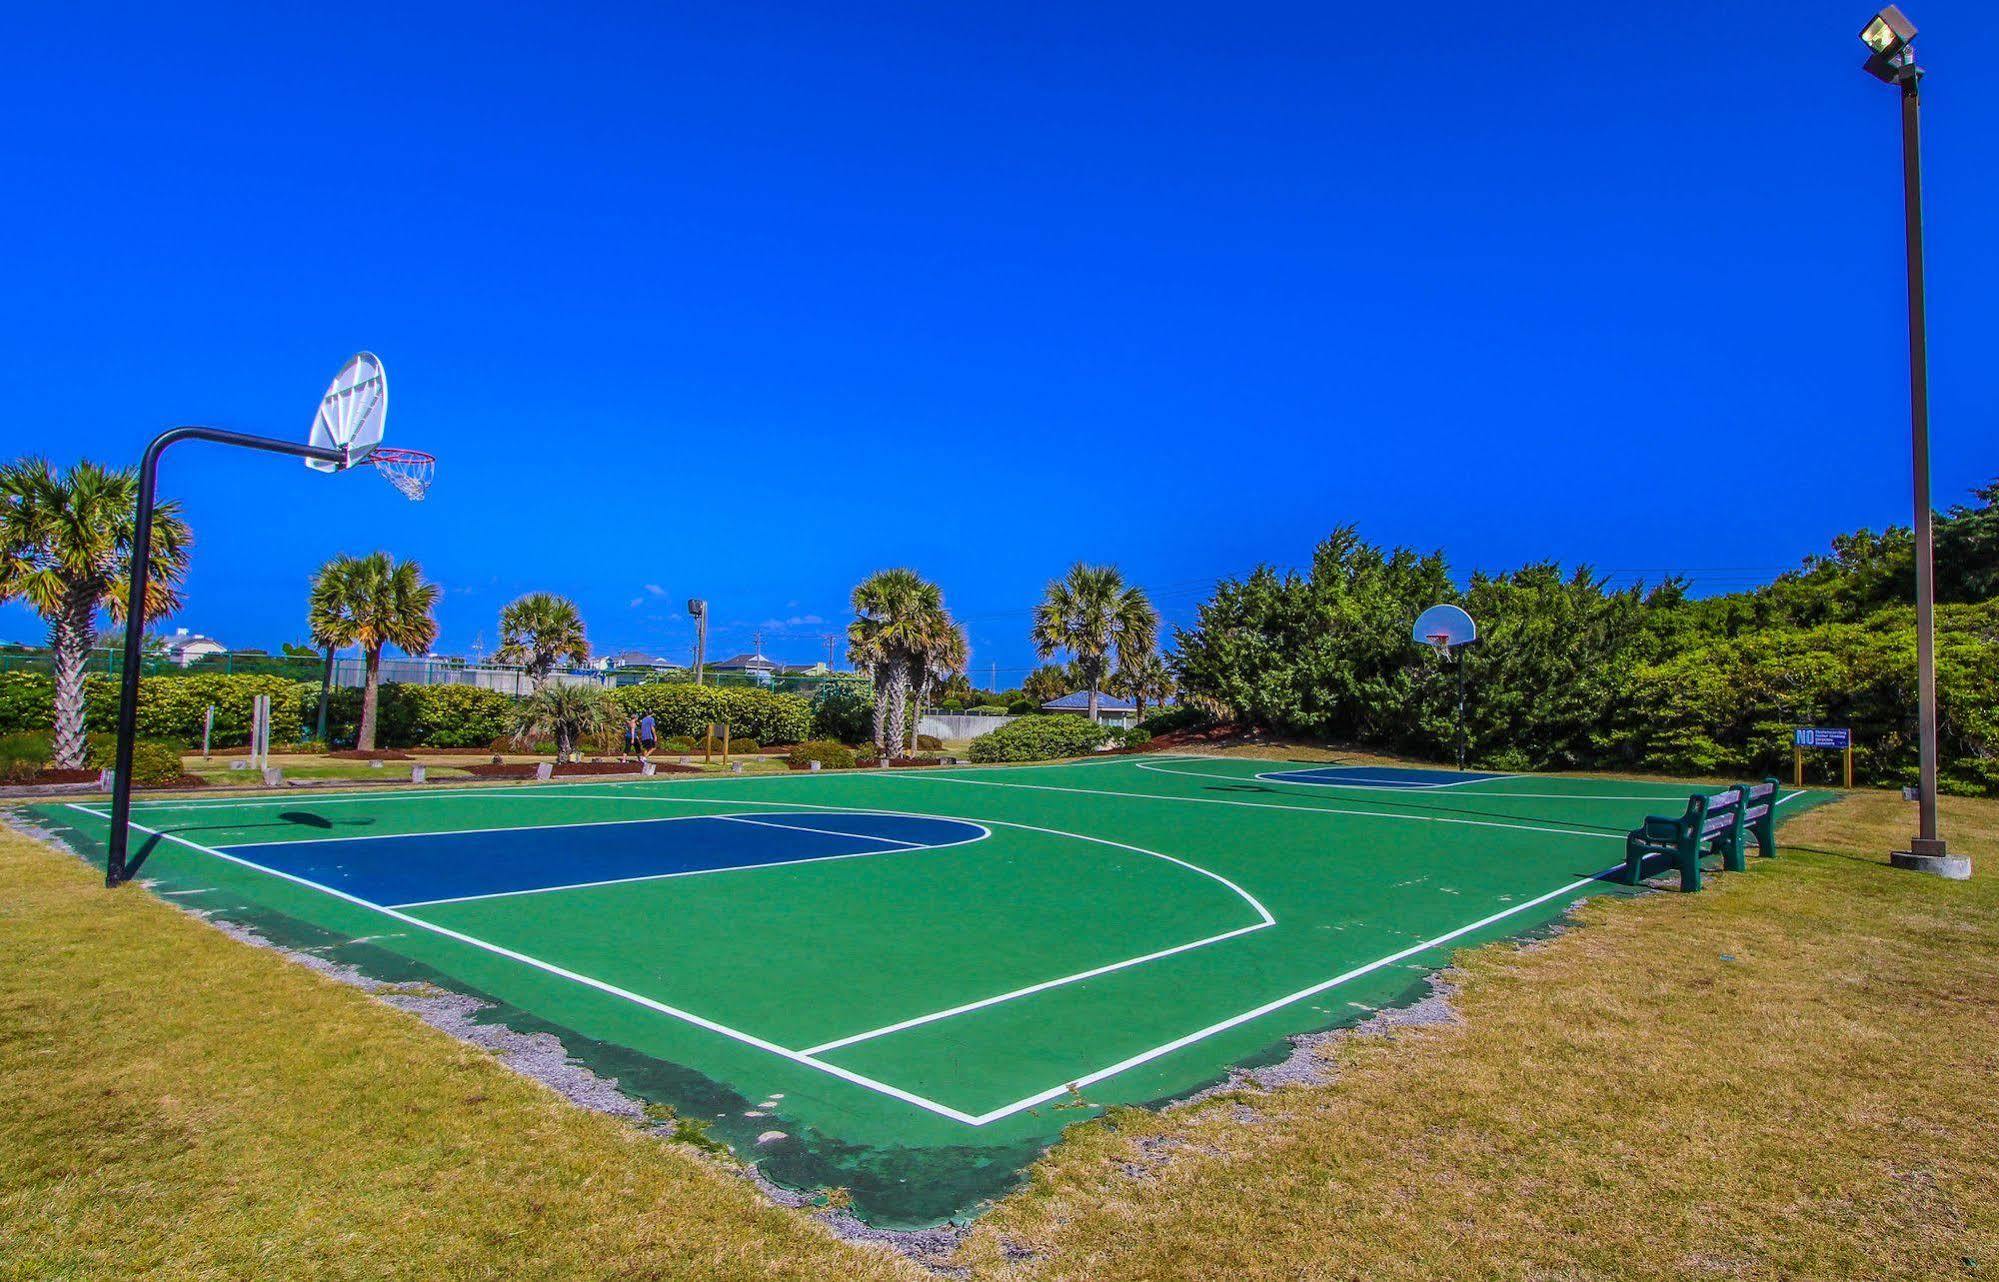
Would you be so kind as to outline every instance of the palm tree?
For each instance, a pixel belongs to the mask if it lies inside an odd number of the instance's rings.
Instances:
[[[1058,650],[1069,650],[1088,689],[1088,710],[1091,721],[1098,721],[1102,683],[1114,657],[1120,660],[1152,650],[1156,640],[1158,617],[1141,588],[1127,585],[1115,566],[1091,566],[1078,562],[1062,579],[1049,583],[1044,600],[1035,608],[1031,637],[1044,661]]]
[[[590,657],[582,619],[576,605],[567,598],[539,591],[525,595],[505,606],[500,613],[501,646],[494,656],[499,662],[523,664],[534,688],[539,690],[558,661],[582,664]]]
[[[0,469],[0,602],[20,599],[47,621],[54,666],[53,765],[65,769],[81,769],[86,760],[85,671],[97,634],[98,615],[107,610],[114,623],[123,623],[129,595],[130,547],[136,528],[138,481],[133,470],[114,471],[84,460],[64,474],[44,460],[29,457]],[[146,622],[171,613],[182,601],[177,589],[185,574],[192,537],[175,503],[160,503],[154,510],[144,608]]]
[[[874,740],[884,759],[893,757],[902,742],[912,668],[943,608],[941,590],[909,569],[896,568],[877,572],[855,587],[850,601],[858,617],[849,626],[849,655],[852,662],[869,672],[875,691]]]
[[[530,743],[545,736],[552,736],[556,742],[558,762],[568,760],[578,742],[615,724],[619,719],[619,714],[607,691],[595,684],[565,683],[547,684],[515,706],[513,730],[517,741]]]
[[[1134,701],[1137,721],[1144,720],[1146,699],[1154,696],[1162,706],[1175,689],[1170,667],[1156,650],[1148,650],[1122,659],[1114,680],[1114,688],[1117,693],[1129,695]]]
[[[336,556],[317,571],[310,597],[308,623],[317,644],[334,649],[353,644],[361,646],[365,660],[365,682],[357,747],[364,751],[375,749],[381,653],[388,644],[414,656],[424,653],[435,642],[439,629],[432,613],[441,589],[424,581],[416,561],[396,561],[385,552],[378,551],[362,557]]]
[[[914,683],[916,688],[915,714],[910,720],[908,743],[913,754],[916,746],[917,730],[924,708],[937,688],[943,685],[954,675],[964,672],[970,661],[969,643],[963,629],[941,606],[928,622],[920,651],[913,658]]]

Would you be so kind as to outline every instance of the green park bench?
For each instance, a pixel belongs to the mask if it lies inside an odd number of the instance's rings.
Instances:
[[[1717,793],[1691,795],[1686,812],[1679,817],[1651,816],[1628,834],[1624,875],[1625,884],[1638,885],[1644,880],[1647,859],[1666,858],[1680,871],[1680,890],[1690,892],[1701,889],[1701,857],[1709,852],[1720,856],[1726,871],[1742,871],[1746,866],[1746,844],[1750,835],[1756,838],[1759,856],[1775,857],[1774,831],[1778,784],[1774,777],[1757,784],[1739,785]]]

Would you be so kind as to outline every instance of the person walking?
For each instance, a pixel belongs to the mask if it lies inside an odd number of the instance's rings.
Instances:
[[[638,721],[637,732],[640,761],[648,763],[656,744],[656,721],[654,715],[649,712]]]

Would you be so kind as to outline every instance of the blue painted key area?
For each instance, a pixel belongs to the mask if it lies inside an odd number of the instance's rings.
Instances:
[[[988,835],[983,827],[958,820],[870,813],[757,812],[723,816],[363,838],[262,843],[223,847],[231,855],[384,906],[571,886],[586,883],[711,871],[866,854],[884,854],[968,842]]]

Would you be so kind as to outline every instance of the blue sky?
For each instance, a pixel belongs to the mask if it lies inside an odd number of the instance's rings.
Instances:
[[[862,574],[905,563],[938,580],[1004,684],[1032,663],[1026,614],[1044,582],[1076,558],[1117,562],[1183,622],[1215,576],[1298,562],[1341,521],[1377,541],[1446,548],[1459,572],[1549,557],[1649,579],[1678,568],[1712,591],[1766,579],[1846,528],[1908,519],[1899,168],[1893,93],[1859,71],[1865,4],[1494,5],[741,5],[413,6],[351,13],[266,6],[27,8],[9,16],[5,343],[16,364],[0,454],[134,461],[152,432],[186,420],[302,437],[320,389],[352,349],[380,352],[394,387],[389,440],[440,455],[433,498],[411,506],[371,474],[323,478],[290,461],[188,445],[169,456],[163,489],[183,502],[199,536],[182,624],[244,646],[301,638],[306,579],[327,554],[388,547],[444,584],[441,650],[493,644],[498,607],[532,588],[574,596],[599,647],[684,652],[686,596],[714,601],[717,653],[746,648],[757,625],[774,657],[812,659]],[[1989,4],[1912,3],[1924,36],[1937,498],[1947,504],[1999,471],[1993,446],[1999,16]],[[0,608],[0,639],[38,640],[42,627],[18,606]],[[1735,491],[1696,479],[1721,464],[1743,477]]]

